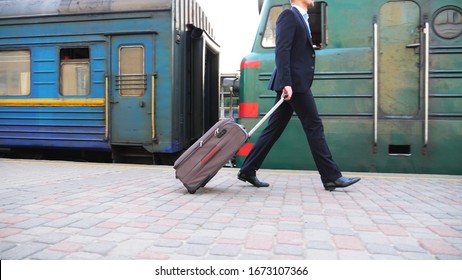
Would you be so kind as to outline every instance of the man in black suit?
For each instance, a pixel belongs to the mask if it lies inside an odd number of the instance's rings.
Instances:
[[[276,40],[275,61],[276,65],[267,88],[277,92],[276,101],[282,97],[286,101],[277,109],[269,119],[267,126],[255,143],[238,174],[238,179],[248,182],[257,187],[268,187],[269,183],[261,182],[256,176],[256,172],[260,167],[263,161],[273,145],[281,135],[295,111],[302,124],[316,165],[321,177],[325,190],[332,191],[338,188],[343,188],[358,182],[361,178],[349,178],[343,176],[333,159],[324,135],[323,125],[318,113],[311,89],[314,76],[315,62],[315,53],[311,37],[311,33],[308,21],[309,16],[307,10],[314,5],[314,0],[291,0],[292,8],[283,11],[276,22]]]

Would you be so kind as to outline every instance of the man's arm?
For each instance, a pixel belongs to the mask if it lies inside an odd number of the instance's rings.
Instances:
[[[282,12],[277,21],[276,26],[276,44],[275,57],[276,66],[278,70],[278,77],[279,75],[283,85],[284,85],[283,92],[289,95],[284,100],[290,100],[292,93],[292,88],[291,69],[290,65],[291,57],[291,51],[297,22],[294,13],[289,9]]]

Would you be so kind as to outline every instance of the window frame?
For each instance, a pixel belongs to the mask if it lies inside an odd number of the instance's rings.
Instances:
[[[319,49],[326,48],[329,42],[328,37],[328,4],[324,1],[315,2],[314,11],[319,10],[319,12],[313,12],[313,8],[308,11],[310,16],[310,26],[312,33],[318,33],[312,37],[315,38],[319,36],[320,40],[313,41],[314,48]],[[275,33],[277,17],[281,14],[280,13],[275,17],[273,17],[274,22],[271,21],[271,14],[274,9],[281,9],[281,12],[292,7],[289,3],[284,5],[280,5],[272,6],[269,11],[264,28],[264,30],[260,33],[261,37],[260,46],[265,49],[270,49],[275,48],[276,40],[276,35]],[[266,35],[268,31],[274,30],[274,42],[272,43],[266,44],[265,41],[267,37]],[[272,24],[273,29],[272,27],[267,25]],[[315,31],[319,30],[319,32]]]
[[[0,90],[0,96],[31,96],[31,82],[32,60],[32,55],[30,49],[22,49],[16,50],[8,49],[0,50],[0,53],[23,53],[23,54],[27,53],[28,63],[27,67],[29,72],[24,72],[16,71],[20,75],[16,75],[17,85],[18,86],[15,90],[16,94],[11,94],[8,89],[9,87],[8,81],[12,80],[8,77],[15,74],[13,71],[5,71],[7,83],[5,84],[6,92],[3,94]],[[27,83],[25,87],[24,94],[22,88],[23,82]],[[22,75],[24,73],[28,76],[23,79]],[[18,67],[21,68],[23,67]],[[16,70],[18,69],[13,69]]]
[[[438,25],[437,21],[439,18],[441,14],[442,16],[444,12],[449,12],[451,11],[459,13],[459,17],[462,17],[462,10],[460,7],[454,6],[448,5],[450,6],[444,6],[439,9],[433,14],[431,22],[432,28],[435,33],[439,38],[447,40],[451,40],[459,38],[462,34],[462,29],[459,30],[459,33],[451,36],[450,35],[446,35],[444,31],[443,33],[442,31]]]
[[[119,65],[117,83],[117,89],[120,96],[144,96],[147,88],[147,78],[145,60],[146,62],[146,47],[142,44],[135,44],[133,45],[124,45],[120,46],[118,51],[119,55],[118,61]],[[129,73],[127,74],[122,72],[124,66],[122,65],[123,61],[122,55],[122,50],[127,48],[140,48],[142,51],[141,61],[142,63],[142,73]]]
[[[87,96],[91,95],[91,48],[88,46],[80,46],[76,47],[66,47],[60,48],[59,55],[59,94],[62,96]],[[70,65],[87,65],[88,70],[86,74],[88,78],[86,87],[84,87],[85,90],[83,94],[79,92],[80,87],[75,87],[76,92],[65,92],[65,88],[64,85],[69,77],[65,76],[64,67]],[[84,58],[80,57],[68,57],[62,53],[66,51],[71,51],[78,49],[86,49],[88,53]],[[79,80],[78,82],[76,78],[76,84],[79,84]]]

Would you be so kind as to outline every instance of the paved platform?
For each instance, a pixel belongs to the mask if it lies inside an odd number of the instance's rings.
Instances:
[[[348,189],[332,192],[325,192],[316,172],[306,171],[260,170],[259,178],[272,184],[269,188],[261,189],[251,187],[236,179],[237,169],[225,168],[204,188],[191,195],[174,176],[174,170],[168,166],[130,165],[0,159],[0,260],[16,259],[113,259],[253,259],[257,260],[286,259],[324,260],[339,259],[462,259],[462,176],[397,174],[349,173],[344,174],[362,177],[362,181]]]

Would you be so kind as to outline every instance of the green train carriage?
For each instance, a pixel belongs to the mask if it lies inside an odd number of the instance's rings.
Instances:
[[[326,137],[334,157],[343,171],[448,174],[462,174],[462,11],[460,0],[417,0],[413,1],[359,0],[354,1],[326,0],[316,2],[315,7],[310,10],[310,23],[317,55],[315,78],[312,89],[324,124]],[[289,0],[259,0],[261,19],[251,53],[244,58],[241,64],[239,122],[250,128],[267,112],[274,102],[275,94],[266,89],[274,65],[275,25],[278,15],[285,9],[290,8]],[[298,118],[294,116],[285,131],[264,162],[262,168],[316,170]],[[258,132],[239,152],[236,161],[240,165],[258,136]]]

